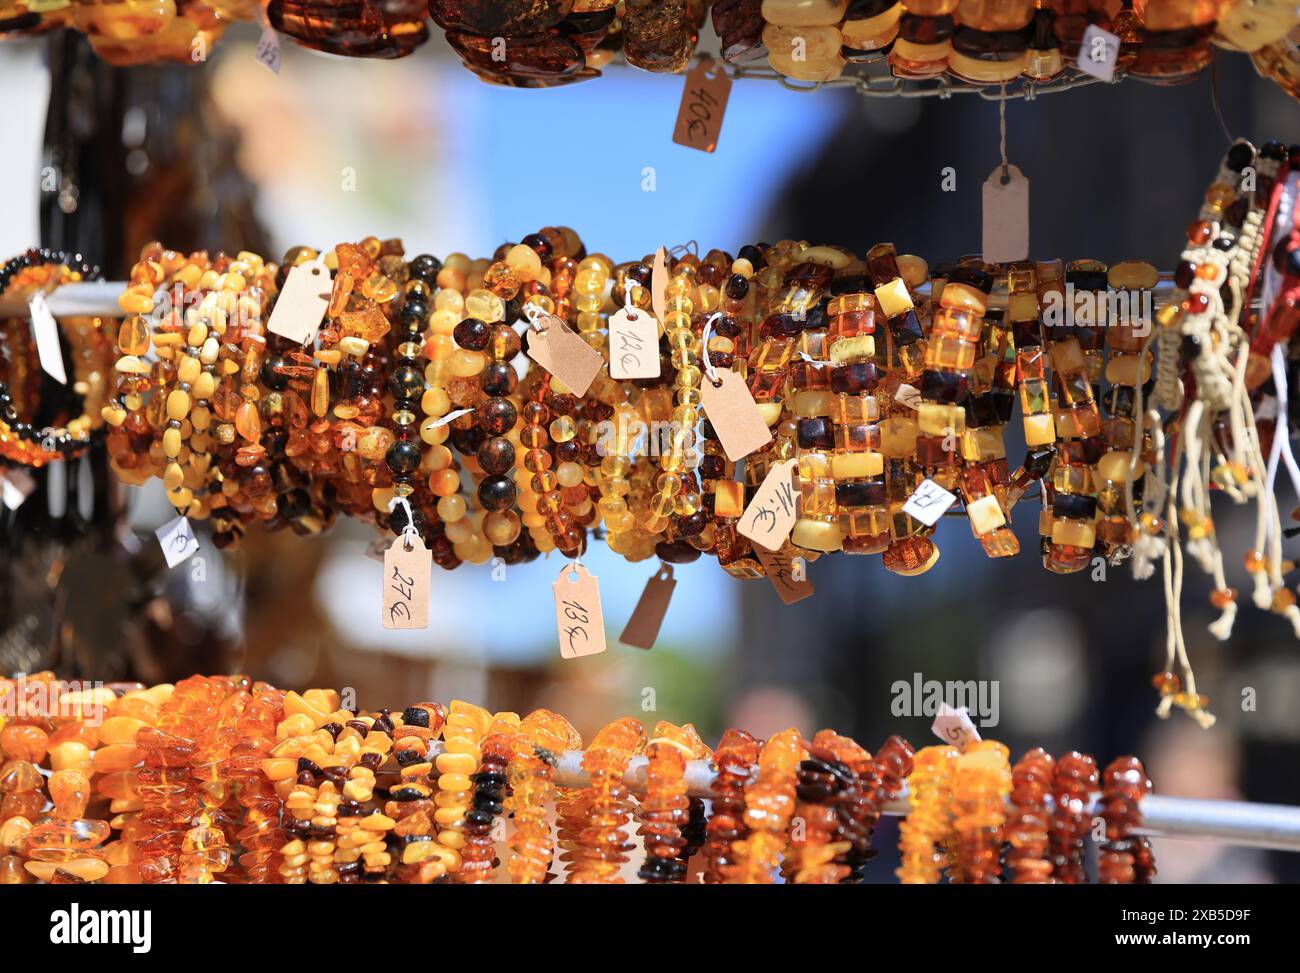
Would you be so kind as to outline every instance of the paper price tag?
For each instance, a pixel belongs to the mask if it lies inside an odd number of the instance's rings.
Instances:
[[[321,263],[309,262],[297,265],[290,269],[271,313],[267,326],[269,332],[286,338],[298,344],[305,344],[314,340],[329,305],[332,287],[330,273]]]
[[[543,331],[530,330],[528,337],[528,355],[578,396],[585,395],[604,363],[603,356],[589,345],[560,319],[551,315],[539,318]]]
[[[663,562],[659,571],[648,580],[640,598],[619,639],[622,644],[649,650],[655,643],[676,585],[671,565]]]
[[[956,502],[957,497],[927,477],[902,507],[904,512],[927,526],[934,526],[947,509]]]
[[[760,546],[755,548],[755,553],[766,572],[768,578],[784,604],[789,605],[812,596],[815,590],[807,578],[806,561],[794,554],[794,548],[788,544],[779,551],[775,552],[768,551]]]
[[[792,480],[797,460],[790,459],[778,463],[771,467],[750,503],[737,523],[737,529],[741,534],[769,551],[776,552],[785,546],[797,518],[797,494]]]
[[[187,560],[198,551],[199,545],[187,517],[182,515],[158,528],[155,533],[169,569],[173,568]]]
[[[32,331],[42,370],[61,384],[67,385],[67,377],[60,345],[58,327],[43,292],[36,292],[29,300],[29,311]]]
[[[982,256],[984,260],[995,263],[1012,262],[1027,259],[1029,252],[1029,181],[1015,165],[1007,165],[1008,182],[1002,183],[1002,166],[998,165],[982,186]]]
[[[5,508],[12,511],[18,509],[27,499],[35,488],[35,481],[25,470],[16,468],[5,471],[0,477],[0,490]]]
[[[900,385],[894,397],[896,401],[913,410],[918,410],[922,400],[920,391],[911,385],[905,383]]]
[[[610,377],[618,380],[652,378],[660,376],[660,363],[657,321],[648,311],[623,307],[609,318],[609,360]]]
[[[384,555],[383,596],[382,624],[385,629],[422,629],[428,627],[428,606],[432,556],[418,535],[403,533],[394,538]]]
[[[978,742],[981,738],[972,720],[966,707],[952,708],[945,702],[941,702],[931,729],[933,733],[945,742],[964,749],[972,743]]]
[[[716,148],[731,88],[731,79],[717,62],[710,58],[705,58],[687,73],[673,135],[673,142],[687,147],[711,153]]]
[[[1120,46],[1120,39],[1115,35],[1094,24],[1089,24],[1083,35],[1077,58],[1077,66],[1080,71],[1108,83],[1113,80]]]
[[[716,387],[707,375],[701,380],[700,391],[702,408],[713,426],[729,460],[736,462],[771,442],[772,435],[750,392],[744,379],[734,371],[724,370],[717,373],[720,384]]]
[[[256,49],[255,59],[278,75],[280,70],[280,50],[277,33],[268,25],[263,27]]]
[[[579,563],[573,562],[566,565],[553,585],[557,633],[562,659],[572,659],[604,652],[607,646],[597,578]]]

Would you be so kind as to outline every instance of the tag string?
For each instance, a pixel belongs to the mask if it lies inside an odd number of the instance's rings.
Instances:
[[[545,333],[546,327],[540,323],[540,319],[550,316],[537,305],[531,304],[526,304],[524,310],[524,315],[528,319],[530,327],[538,333]]]
[[[398,505],[403,509],[406,515],[406,522],[400,535],[405,549],[410,550],[412,545],[412,541],[419,538],[419,531],[415,528],[413,511],[406,497],[394,496],[390,502],[389,507],[390,515]]]
[[[706,376],[715,388],[720,387],[721,382],[709,356],[708,346],[712,331],[714,322],[723,316],[722,312],[714,312],[707,320],[704,326],[702,334],[702,345],[701,349],[702,361]]]
[[[1006,84],[1004,80],[1000,85],[1001,91],[999,102],[999,133],[1000,137],[999,146],[1001,161],[1001,182],[1004,186],[1010,181],[1009,170],[1009,163],[1007,153],[1006,98]]]

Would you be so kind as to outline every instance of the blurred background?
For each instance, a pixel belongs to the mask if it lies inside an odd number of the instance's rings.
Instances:
[[[1020,753],[1029,747],[1142,756],[1159,793],[1300,804],[1300,649],[1283,619],[1244,607],[1228,643],[1208,636],[1210,582],[1190,566],[1184,599],[1189,651],[1220,722],[1207,733],[1182,717],[1156,720],[1150,677],[1164,661],[1164,611],[1159,582],[1134,583],[1126,566],[1062,577],[1043,571],[1037,556],[1036,507],[1025,503],[1015,519],[1023,554],[989,562],[960,519],[939,528],[940,563],[919,579],[891,576],[876,558],[831,557],[809,565],[816,597],[784,607],[767,582],[737,583],[706,559],[676,568],[677,588],[656,647],[646,653],[615,641],[655,563],[626,564],[596,543],[585,562],[599,577],[611,647],[605,655],[562,663],[555,646],[550,590],[559,562],[435,573],[430,629],[386,632],[378,622],[379,564],[367,555],[372,528],[344,522],[320,540],[251,532],[238,552],[222,555],[208,545],[175,572],[164,571],[151,532],[173,515],[157,485],[122,489],[121,513],[95,538],[59,534],[67,512],[44,507],[60,490],[39,490],[23,509],[31,534],[55,542],[6,554],[0,659],[9,671],[54,667],[70,676],[164,680],[200,671],[243,671],[287,687],[352,686],[365,709],[456,697],[522,713],[541,705],[567,714],[587,736],[616,715],[694,722],[711,744],[729,724],[763,735],[793,724],[808,734],[830,725],[874,749],[891,732],[928,745],[930,720],[895,683],[979,680],[997,706],[983,730]],[[611,66],[599,80],[554,90],[519,90],[483,85],[461,67],[439,37],[405,61],[340,59],[283,44],[278,77],[254,60],[255,28],[235,28],[203,67],[106,68],[72,34],[0,46],[0,90],[10,92],[0,166],[0,253],[16,254],[34,243],[80,250],[122,280],[141,245],[155,238],[176,249],[257,250],[277,260],[289,246],[398,235],[412,252],[486,254],[549,223],[574,226],[590,249],[625,259],[695,239],[703,249],[790,237],[865,249],[884,240],[936,262],[980,249],[980,185],[998,164],[998,103],[973,96],[886,100],[830,90],[802,94],[762,80],[735,82],[717,151],[709,156],[671,143],[682,80]],[[1231,136],[1300,142],[1300,112],[1243,57],[1228,55],[1186,87],[1100,86],[1006,104],[1008,157],[1031,179],[1031,241],[1035,258],[1145,259],[1169,270]],[[1164,881],[1300,881],[1297,857],[1185,841],[1157,847]],[[1223,508],[1217,521],[1233,584],[1247,588],[1239,557],[1250,544],[1253,516]],[[88,464],[43,475],[94,479]],[[1014,424],[1008,428],[1008,457],[1020,457]],[[943,191],[943,169],[955,169],[956,191]],[[883,861],[867,877],[893,880]],[[894,847],[892,821],[877,846]]]

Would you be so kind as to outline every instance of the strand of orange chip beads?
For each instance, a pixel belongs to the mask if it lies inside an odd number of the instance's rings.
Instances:
[[[786,840],[786,833],[796,802],[796,775],[799,763],[807,756],[807,747],[796,729],[791,728],[776,734],[767,741],[759,755],[757,776],[745,788],[745,822],[750,834],[733,844],[734,863],[722,867],[723,881],[730,884],[773,884]]]
[[[861,881],[862,867],[875,856],[870,845],[886,801],[899,797],[913,768],[914,749],[905,738],[893,734],[881,745],[874,758],[864,752],[859,764],[854,769],[858,777],[840,799],[851,825],[853,846],[846,859],[851,869],[850,881]]]
[[[687,760],[710,759],[713,753],[701,740],[693,724],[678,726],[661,720],[655,725],[654,734],[647,745],[646,792],[640,804],[641,827],[636,832],[644,838],[645,860],[637,876],[650,884],[679,883],[685,880],[687,861],[682,857],[688,843],[683,832],[690,819],[690,800],[686,794],[685,773]]]
[[[996,741],[982,740],[970,744],[957,760],[953,789],[953,813],[955,865],[950,881],[971,884],[997,884],[1000,867],[1000,854],[1006,817],[1005,801],[1012,787],[1008,748]]]
[[[571,884],[622,884],[618,873],[632,847],[622,829],[631,817],[631,798],[623,777],[631,757],[644,748],[646,740],[645,728],[634,718],[622,718],[606,725],[596,734],[584,754],[582,766],[591,779],[586,825],[578,835],[573,866],[567,878]]]
[[[125,692],[109,705],[106,718],[99,728],[98,745],[92,762],[97,774],[93,783],[97,794],[109,800],[110,825],[119,837],[105,845],[106,857],[110,867],[104,881],[111,884],[128,884],[142,881],[137,867],[138,853],[133,837],[137,834],[144,801],[141,793],[144,753],[138,746],[138,735],[142,728],[155,726],[164,704],[175,690],[170,683],[147,688],[142,687]],[[280,814],[277,801],[276,818]]]
[[[479,769],[472,777],[474,788],[471,807],[465,814],[464,830],[466,842],[462,852],[462,862],[456,876],[457,881],[466,884],[483,884],[490,881],[496,863],[493,831],[495,819],[505,811],[503,801],[508,780],[507,771],[520,734],[520,718],[514,713],[496,714],[481,747],[482,756]]]
[[[412,884],[427,884],[444,876],[456,854],[437,841],[437,830],[434,821],[436,806],[432,797],[434,764],[430,757],[430,748],[443,730],[447,717],[447,710],[438,703],[423,702],[406,708],[394,733],[394,756],[399,768],[399,778],[406,783],[419,785],[423,795],[418,799],[409,801],[388,800],[383,809],[394,821],[392,832],[401,850],[399,874]]]
[[[938,884],[945,857],[937,848],[951,829],[951,790],[956,764],[960,754],[956,748],[946,745],[938,745],[923,748],[915,754],[913,772],[908,779],[910,813],[899,823],[901,864],[895,873],[903,884]]]
[[[853,821],[841,806],[841,795],[858,780],[852,767],[870,759],[870,755],[852,740],[824,728],[816,734],[811,744],[809,757],[800,763],[797,775],[795,822],[801,824],[801,835],[796,839],[793,826],[791,839],[792,853],[786,863],[788,874],[796,884],[839,884],[851,874],[852,868],[844,862],[852,846],[848,833]]]
[[[1098,781],[1097,767],[1094,758],[1072,750],[1057,761],[1053,781],[1053,808],[1050,823],[1050,847],[1054,880],[1066,884],[1083,884],[1087,879],[1083,864],[1084,845],[1089,828],[1087,811],[1091,794],[1096,788]]]
[[[1140,800],[1151,792],[1151,783],[1142,764],[1135,756],[1119,757],[1108,765],[1102,777],[1103,791],[1100,814],[1105,823],[1106,840],[1100,850],[1098,865],[1098,884],[1149,884],[1155,872],[1148,839],[1133,833],[1141,823]]]
[[[286,839],[280,827],[281,804],[272,784],[261,771],[262,760],[268,759],[276,743],[276,726],[283,717],[285,692],[259,681],[252,686],[250,699],[241,716],[237,739],[229,754],[229,777],[244,815],[243,826],[237,833],[237,839],[244,852],[238,860],[246,882],[260,884],[278,880],[279,851]]]
[[[546,817],[546,806],[554,797],[553,772],[556,755],[566,749],[582,749],[582,740],[576,729],[563,716],[540,708],[527,715],[520,725],[520,735],[524,745],[510,764],[508,776],[510,793],[505,802],[506,809],[513,814],[514,831],[510,839],[511,855],[506,866],[512,882],[516,884],[540,884],[546,881],[555,846]]]
[[[1045,799],[1051,788],[1055,763],[1052,757],[1039,747],[1027,752],[1012,768],[1011,812],[1005,827],[1006,838],[1011,848],[1006,855],[1006,868],[1011,873],[1013,884],[1046,884],[1051,882],[1052,865],[1047,856],[1049,848],[1048,821]]]
[[[438,792],[435,798],[435,820],[439,827],[438,842],[455,853],[448,858],[448,872],[459,870],[464,844],[464,817],[470,806],[472,797],[472,777],[479,769],[481,754],[479,744],[491,723],[491,714],[481,708],[459,700],[452,700],[443,730],[445,749],[434,761],[438,772]]]
[[[706,828],[704,883],[721,883],[726,868],[735,862],[733,847],[735,843],[745,838],[748,832],[744,819],[744,788],[752,767],[759,760],[760,742],[746,731],[732,728],[725,732],[714,755],[717,773],[711,785],[712,805]]]

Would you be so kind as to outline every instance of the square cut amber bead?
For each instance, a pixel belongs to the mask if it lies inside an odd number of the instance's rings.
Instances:
[[[715,516],[728,519],[739,518],[744,512],[744,485],[738,481],[732,480],[720,480],[715,483],[714,504]]]

